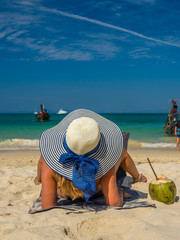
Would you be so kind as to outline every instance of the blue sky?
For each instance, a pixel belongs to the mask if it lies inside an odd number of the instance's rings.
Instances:
[[[168,100],[172,98],[180,98],[180,1],[176,0],[171,1],[167,0],[107,0],[103,1],[93,0],[86,1],[80,0],[0,0],[0,112],[32,112],[39,109],[39,104],[43,103],[50,112],[56,112],[61,108],[71,111],[78,108],[85,108],[100,112],[168,112]]]

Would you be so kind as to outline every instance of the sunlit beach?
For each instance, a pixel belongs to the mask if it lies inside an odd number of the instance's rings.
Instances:
[[[0,240],[142,240],[179,240],[180,212],[180,72],[180,13],[180,1],[138,0],[107,1],[37,0],[8,0],[0,2],[0,167]]]

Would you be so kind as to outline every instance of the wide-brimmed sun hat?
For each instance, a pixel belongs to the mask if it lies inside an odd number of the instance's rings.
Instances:
[[[123,137],[120,128],[113,122],[92,111],[84,109],[78,109],[70,113],[58,124],[54,127],[43,132],[40,138],[40,150],[43,158],[46,163],[52,170],[70,180],[72,180],[75,186],[79,187],[79,183],[73,181],[78,178],[81,182],[85,181],[78,175],[85,170],[84,176],[87,175],[86,178],[94,178],[95,181],[105,175],[119,160],[122,153],[123,145]]]

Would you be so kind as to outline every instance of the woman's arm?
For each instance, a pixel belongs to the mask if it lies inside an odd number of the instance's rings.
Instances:
[[[123,193],[118,191],[117,185],[116,182],[116,174],[115,167],[113,167],[109,172],[102,177],[100,182],[102,190],[103,193],[105,198],[106,204],[110,206],[119,207],[123,205]]]
[[[52,169],[46,164],[44,160],[43,159],[42,166],[41,178],[42,182],[42,209],[48,208],[53,206],[57,206],[57,185],[56,181],[54,177],[54,173]]]

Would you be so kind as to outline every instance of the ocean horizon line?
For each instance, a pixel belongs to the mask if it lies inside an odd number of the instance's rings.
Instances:
[[[103,112],[93,111],[99,114],[168,114],[168,112]],[[24,112],[0,112],[0,114],[31,114],[35,115],[35,113],[33,112],[26,112],[22,111]],[[67,109],[67,113],[63,114],[59,114],[60,115],[66,115],[71,112],[75,110],[70,110],[68,111]],[[47,111],[50,113],[48,114],[55,114],[59,115],[58,114],[57,112],[59,111],[56,112]],[[39,112],[38,110],[37,112]]]

